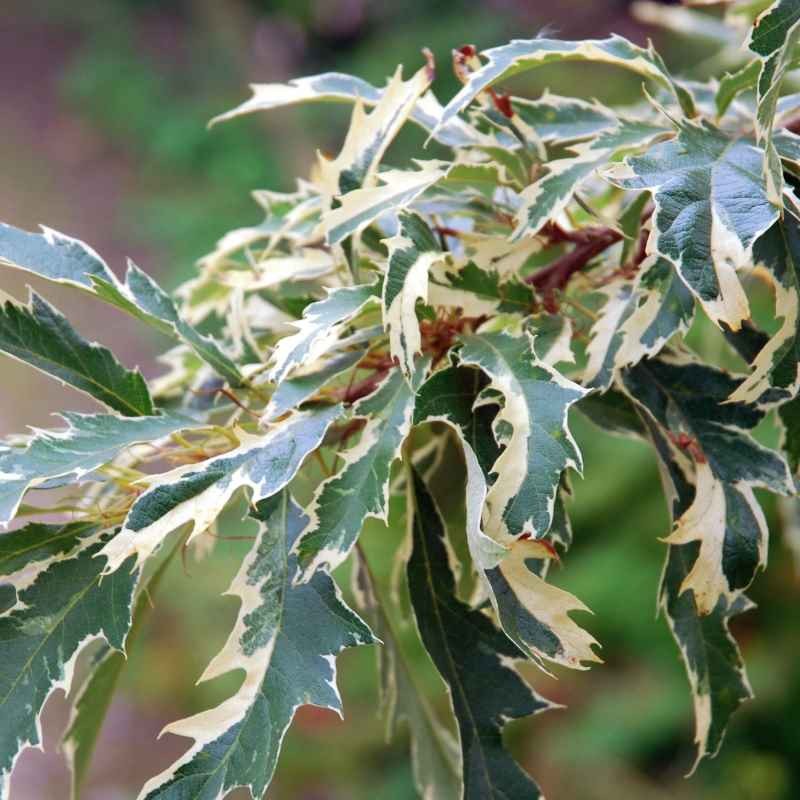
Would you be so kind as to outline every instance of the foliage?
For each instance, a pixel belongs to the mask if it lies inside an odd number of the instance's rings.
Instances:
[[[202,678],[240,671],[244,679],[226,701],[167,728],[195,742],[182,758],[143,787],[143,799],[220,798],[237,786],[262,797],[275,770],[284,734],[301,704],[341,710],[335,656],[346,647],[378,645],[388,730],[398,713],[409,721],[416,786],[425,798],[532,798],[540,790],[502,744],[506,722],[555,707],[527,685],[517,663],[529,660],[545,671],[599,662],[595,638],[571,616],[587,606],[547,578],[571,544],[569,472],[582,470],[581,447],[571,429],[574,412],[616,433],[646,440],[656,452],[673,521],[657,600],[685,662],[695,711],[697,760],[718,753],[730,715],[753,694],[729,620],[753,607],[745,592],[766,562],[768,528],[754,489],[794,497],[798,449],[800,204],[796,195],[800,139],[793,131],[798,98],[780,90],[794,63],[799,21],[795,3],[779,0],[755,20],[747,42],[754,58],[719,82],[695,83],[673,77],[657,52],[616,36],[590,41],[518,40],[480,55],[469,45],[454,52],[454,67],[464,86],[444,108],[430,89],[436,71],[431,57],[406,80],[399,68],[383,89],[342,73],[254,87],[253,97],[224,118],[295,103],[332,100],[354,104],[350,129],[335,159],[320,154],[294,192],[257,192],[265,220],[227,234],[173,297],[131,263],[122,282],[88,245],[49,229],[37,234],[0,226],[0,263],[85,292],[88,302],[107,302],[170,338],[166,374],[151,383],[83,336],[38,294],[26,305],[7,297],[0,312],[0,350],[95,398],[106,410],[93,415],[63,414],[68,427],[10,439],[0,446],[0,524],[20,523],[0,538],[4,600],[0,623],[0,704],[11,722],[0,737],[0,796],[5,797],[14,764],[24,746],[40,744],[40,711],[55,688],[69,689],[80,652],[92,654],[66,741],[78,791],[132,630],[172,553],[214,531],[219,514],[243,491],[259,530],[228,592],[241,602],[232,632]],[[495,85],[540,65],[579,60],[626,68],[648,80],[640,103],[622,110],[548,93],[533,101],[501,93]],[[396,545],[396,591],[380,592],[358,537],[368,517],[386,521],[396,496],[404,496],[407,537]],[[420,695],[391,620],[408,615],[449,692],[452,720],[439,719]],[[449,156],[389,168],[385,155],[405,124],[416,125]],[[442,513],[441,475],[457,473],[464,519]],[[364,618],[346,605],[331,572],[347,560],[354,562],[354,597]],[[750,307],[765,287],[773,292],[778,328],[761,329]],[[692,334],[704,324],[731,352],[715,359]],[[61,490],[60,500],[33,509],[23,499],[41,489]],[[777,450],[758,441],[766,420],[784,428]],[[24,521],[24,517],[65,514],[59,522]]]

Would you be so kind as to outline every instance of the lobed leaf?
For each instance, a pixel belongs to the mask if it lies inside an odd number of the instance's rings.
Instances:
[[[0,351],[28,364],[93,397],[108,407],[126,416],[149,416],[154,414],[154,406],[146,383],[140,372],[125,369],[108,349],[82,338],[62,314],[35,293],[31,293],[30,304],[26,307],[8,301],[0,309]]]
[[[193,745],[184,756],[146,784],[140,796],[144,800],[182,800],[188,797],[206,800],[220,800],[236,787],[245,787],[252,798],[261,798],[271,782],[284,736],[299,706],[312,705],[341,712],[341,700],[336,684],[335,657],[343,648],[375,643],[375,637],[363,621],[343,603],[334,581],[326,575],[318,573],[307,583],[295,583],[299,563],[291,551],[307,520],[285,490],[259,505],[254,515],[261,522],[258,537],[227,593],[241,598],[240,612],[227,642],[200,678],[206,681],[234,669],[244,669],[245,678],[237,693],[213,708],[167,726],[166,731],[195,740]]]
[[[91,641],[101,639],[116,650],[122,650],[130,626],[133,595],[138,577],[130,568],[100,581],[104,564],[98,556],[107,537],[100,533],[79,543],[73,551],[57,555],[29,586],[19,592],[17,605],[0,617],[0,711],[5,722],[0,729],[0,796],[8,797],[11,771],[23,747],[41,745],[40,715],[47,698],[57,689],[69,690],[77,657],[82,648]]]
[[[138,565],[142,564],[158,548],[169,533],[186,524],[192,524],[187,543],[207,530],[239,488],[247,488],[250,492],[250,503],[255,504],[278,493],[293,479],[306,457],[320,445],[329,427],[341,414],[341,406],[335,405],[297,413],[285,421],[272,426],[263,434],[238,433],[240,444],[234,450],[208,459],[198,464],[186,464],[154,478],[146,492],[142,493],[130,508],[121,531],[105,548],[103,553],[108,560],[107,571],[114,572],[132,555],[136,555]]]
[[[78,482],[97,468],[110,461],[126,448],[139,443],[157,441],[179,430],[197,426],[196,422],[185,416],[170,414],[148,417],[123,417],[102,414],[90,415],[65,412],[61,415],[68,427],[54,431],[36,430],[30,442],[25,447],[12,447],[0,452],[0,527],[5,527],[13,518],[26,491],[41,485],[54,478],[62,478],[70,482]]]
[[[513,666],[513,661],[523,655],[482,613],[470,609],[456,598],[454,581],[447,558],[444,525],[427,488],[415,470],[409,484],[409,513],[411,517],[413,548],[407,569],[412,604],[421,639],[448,688],[458,724],[464,782],[463,799],[472,800],[493,798],[507,800],[530,800],[541,795],[536,785],[504,748],[501,732],[506,722],[546,710],[554,706],[530,690]]]

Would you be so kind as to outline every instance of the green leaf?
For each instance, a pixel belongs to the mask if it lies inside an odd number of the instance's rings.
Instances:
[[[295,583],[299,566],[291,550],[307,520],[285,491],[260,504],[255,515],[262,523],[255,543],[228,591],[242,600],[237,620],[225,646],[209,665],[201,679],[205,681],[234,669],[244,669],[245,678],[237,693],[218,706],[167,726],[166,731],[194,739],[194,745],[177,762],[147,783],[142,792],[143,800],[220,800],[236,787],[246,787],[253,798],[260,798],[267,789],[274,772],[283,738],[299,706],[311,704],[341,712],[341,699],[336,687],[335,656],[346,647],[375,643],[375,637],[363,621],[343,603],[332,578],[319,572],[307,583]]]
[[[84,243],[48,228],[43,228],[43,234],[31,233],[0,222],[0,264],[21,269],[58,283],[66,284],[92,291],[92,278],[96,277],[111,283],[115,282],[116,278],[98,254]]]
[[[500,542],[507,536],[516,537],[527,534],[537,539],[546,533],[552,521],[554,501],[562,472],[569,467],[581,470],[580,453],[567,427],[568,408],[585,394],[585,390],[565,378],[536,356],[532,337],[524,332],[514,333],[483,328],[478,334],[465,336],[459,358],[463,364],[480,367],[490,378],[489,388],[501,393],[505,402],[494,423],[495,437],[506,446],[491,469],[499,478],[490,488],[486,501],[488,507],[485,522],[489,535]],[[504,428],[511,428],[507,436]]]
[[[760,445],[746,433],[763,418],[765,413],[752,404],[728,401],[742,383],[716,369],[690,361],[648,360],[623,374],[624,387],[639,405],[642,411],[675,442],[684,442],[685,455],[692,455],[695,461],[692,481],[695,485],[695,499],[677,521],[675,529],[665,541],[670,544],[685,545],[700,541],[700,553],[680,588],[681,593],[691,591],[700,614],[711,614],[721,601],[730,607],[765,563],[767,538],[766,522],[753,494],[753,487],[762,487],[779,493],[793,494],[794,485],[786,463],[779,454]]]
[[[760,57],[761,66],[757,86],[758,101],[756,117],[756,130],[759,143],[766,151],[764,166],[768,195],[771,202],[780,207],[782,203],[783,177],[781,163],[772,141],[772,134],[779,96],[784,77],[789,68],[795,44],[800,40],[800,7],[795,0],[777,0],[757,18],[751,30],[748,47]]]
[[[118,574],[101,579],[104,563],[98,556],[105,540],[100,534],[69,553],[61,555],[26,588],[19,592],[17,605],[0,618],[0,708],[4,721],[0,731],[0,795],[7,798],[11,771],[23,747],[41,744],[40,713],[48,697],[58,687],[69,691],[77,654],[90,641],[101,639],[117,650],[122,650],[131,622],[132,599],[138,576],[132,569],[121,570]]]
[[[448,688],[458,725],[461,750],[465,800],[530,800],[541,795],[535,783],[520,767],[503,746],[502,729],[507,721],[547,710],[552,705],[534,693],[512,666],[512,661],[524,655],[480,612],[469,608],[456,598],[454,580],[448,563],[443,522],[423,481],[415,471],[409,481],[409,513],[413,515],[412,529],[413,547],[407,570],[411,599],[421,639]]]
[[[61,748],[65,755],[71,775],[71,800],[78,800],[81,788],[88,774],[92,755],[121,674],[128,660],[125,653],[104,645],[92,660],[89,673],[75,698],[68,726],[62,737]],[[143,622],[153,607],[153,597],[173,556],[177,550],[177,546],[162,562],[144,585],[140,585],[130,628],[126,640],[126,649],[130,651],[142,627]]]
[[[197,464],[187,464],[153,478],[148,489],[138,497],[128,513],[121,531],[105,548],[109,572],[116,570],[130,556],[136,554],[139,565],[152,555],[169,533],[186,524],[192,524],[187,543],[206,531],[236,492],[244,487],[250,490],[250,503],[255,504],[278,493],[293,479],[306,457],[320,445],[329,427],[341,414],[342,406],[334,405],[297,413],[286,420],[272,426],[263,434],[237,433],[241,444],[235,449]]]
[[[679,648],[687,671],[694,704],[696,757],[693,771],[705,756],[713,757],[719,751],[728,722],[740,705],[752,695],[741,654],[729,630],[729,622],[732,617],[753,607],[742,593],[730,600],[721,598],[710,613],[699,609],[693,591],[684,591],[684,585],[700,556],[700,544],[669,544],[659,592],[659,610],[663,611],[673,636]],[[681,519],[692,505],[695,495],[692,478],[686,474],[685,457],[653,419],[642,413],[641,419],[653,443],[662,468],[662,475],[670,500],[673,519]]]
[[[404,374],[409,378],[414,374],[414,356],[421,352],[421,336],[415,308],[417,300],[428,301],[428,274],[432,266],[444,257],[442,251],[428,224],[417,214],[408,212],[399,212],[399,228],[396,235],[384,241],[388,249],[388,262],[382,297],[384,326],[388,330],[391,356],[398,361]]]
[[[352,350],[336,356],[318,367],[291,378],[285,378],[277,385],[261,418],[262,424],[273,422],[279,417],[300,406],[333,379],[354,368],[365,355],[365,350]]]
[[[360,101],[371,106],[379,103],[386,90],[377,88],[363,79],[342,73],[331,72],[303,78],[294,79],[284,84],[251,84],[252,97],[234,109],[214,118],[211,125],[242,115],[301,103],[327,101],[350,102]],[[433,134],[435,139],[443,144],[455,147],[478,143],[480,139],[478,132],[461,120],[456,119],[441,127]],[[424,130],[431,133],[439,121],[443,110],[431,91],[419,99],[409,117]]]
[[[421,360],[411,381],[407,381],[399,370],[393,370],[375,392],[359,400],[353,407],[353,416],[367,420],[357,443],[341,454],[344,464],[340,471],[320,484],[308,511],[308,523],[298,542],[297,551],[302,568],[302,579],[307,580],[324,565],[330,571],[344,561],[355,543],[366,519],[373,517],[385,521],[388,510],[390,469],[411,427],[415,395],[428,366],[427,360]]]
[[[800,375],[800,318],[798,306],[800,287],[800,222],[787,210],[782,221],[777,222],[757,242],[753,251],[754,263],[766,266],[773,281],[775,296],[775,317],[782,320],[781,326],[769,339],[752,362],[752,371],[731,396],[731,401],[751,403],[764,399],[771,401],[793,397],[797,392]]]
[[[606,175],[624,189],[650,189],[654,191],[655,210],[648,251],[657,253],[675,264],[681,278],[700,301],[711,319],[737,330],[750,315],[748,301],[735,270],[751,263],[753,243],[777,220],[777,210],[768,197],[761,168],[763,152],[746,139],[732,139],[709,123],[695,124],[683,123],[676,138],[654,146],[646,155],[628,158],[625,166]]]
[[[324,217],[321,230],[329,244],[337,244],[349,236],[362,230],[383,214],[389,212],[396,212],[408,207],[425,191],[447,176],[449,165],[444,161],[430,160],[428,161],[414,161],[420,169],[411,171],[392,169],[381,172],[378,176],[383,185],[353,190],[342,196],[339,206]]]
[[[689,92],[676,84],[666,70],[660,57],[652,47],[644,49],[617,35],[605,39],[574,42],[543,38],[524,40],[512,40],[509,44],[487,50],[483,54],[488,62],[471,74],[462,89],[447,105],[434,134],[464,109],[481,92],[500,81],[508,79],[538,66],[569,61],[585,61],[611,64],[632,70],[653,80],[672,91],[685,114],[690,117],[695,115],[694,104]]]
[[[223,351],[213,338],[202,335],[183,318],[173,300],[156,282],[130,261],[124,285],[93,277],[94,289],[97,296],[156,329],[165,335],[185,343],[202,359],[233,386],[241,385],[243,379],[238,367]]]
[[[288,374],[302,365],[312,363],[335,346],[342,332],[343,327],[377,297],[378,287],[376,283],[356,286],[336,288],[329,291],[325,298],[309,305],[304,310],[302,320],[295,324],[297,332],[281,339],[272,354],[272,365],[268,375],[269,379],[276,383],[280,384]]]
[[[155,441],[181,429],[198,426],[191,418],[173,414],[148,417],[119,417],[115,415],[88,415],[65,412],[61,416],[68,423],[66,428],[54,431],[37,430],[29,443],[23,447],[12,447],[0,452],[0,527],[4,527],[15,515],[25,492],[53,478],[64,478],[70,482],[77,482],[97,468],[110,461],[125,448],[137,443]]]
[[[665,132],[665,128],[640,121],[620,119],[618,127],[602,132],[592,140],[571,148],[573,155],[548,162],[545,174],[521,193],[522,202],[516,216],[516,226],[512,234],[512,241],[538,233],[545,224],[563,211],[581,184],[610,162],[619,150],[642,145]]]
[[[83,339],[58,311],[36,294],[32,292],[29,307],[24,307],[8,301],[0,310],[0,350],[17,359],[53,376],[62,382],[90,395],[110,408],[128,416],[148,416],[155,412],[147,385],[140,372],[125,369],[108,349]]]
[[[571,594],[549,584],[532,568],[534,559],[545,563],[555,555],[552,546],[529,540],[499,541],[484,532],[481,520],[487,495],[488,475],[492,460],[487,457],[494,442],[491,432],[491,417],[485,416],[486,406],[478,405],[478,371],[469,367],[450,367],[434,374],[420,387],[415,412],[415,423],[438,421],[451,425],[459,436],[466,465],[466,536],[470,555],[505,632],[512,641],[541,667],[544,659],[573,668],[583,668],[583,662],[600,660],[591,650],[596,641],[569,617],[569,612],[589,610]],[[569,525],[561,499],[557,497],[554,504],[554,522],[550,533],[563,545],[568,545]]]
[[[607,300],[599,319],[592,327],[592,339],[587,349],[589,360],[582,380],[587,387],[605,390],[609,388],[618,370],[636,364],[644,358],[657,354],[675,334],[687,332],[694,315],[694,297],[678,276],[675,267],[666,259],[655,256],[643,263],[634,284],[624,279],[606,287]]]

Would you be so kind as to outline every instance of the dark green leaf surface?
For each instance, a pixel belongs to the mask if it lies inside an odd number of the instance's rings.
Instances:
[[[285,491],[260,505],[256,514],[263,524],[253,549],[230,590],[246,597],[230,641],[205,673],[206,678],[240,666],[247,668],[248,676],[238,693],[220,706],[169,726],[168,731],[195,739],[195,744],[178,762],[147,783],[142,795],[145,800],[219,800],[235,787],[248,787],[253,798],[262,798],[274,773],[283,739],[298,707],[309,704],[341,712],[341,700],[336,686],[335,657],[343,648],[375,643],[374,636],[362,620],[343,603],[331,577],[318,572],[308,583],[295,584],[299,565],[291,550],[307,520]],[[239,653],[239,661],[228,661],[231,652]]]
[[[147,416],[154,414],[154,406],[147,386],[140,372],[125,369],[108,349],[83,339],[58,311],[36,294],[32,293],[30,305],[26,308],[7,301],[0,311],[0,351],[28,364],[93,397],[110,408],[126,416]]]
[[[414,471],[410,498],[413,521],[413,548],[407,571],[413,607],[421,639],[448,688],[458,724],[461,747],[465,800],[531,800],[541,795],[534,782],[520,767],[503,746],[502,729],[508,720],[517,719],[548,709],[551,703],[534,694],[510,663],[523,655],[481,612],[472,610],[456,598],[454,581],[447,558],[444,525],[427,488],[418,474]]]
[[[118,574],[100,579],[105,561],[97,557],[103,545],[103,539],[96,539],[68,554],[56,558],[45,571],[40,573],[29,587],[19,592],[17,606],[0,618],[0,709],[4,722],[0,729],[0,795],[7,798],[11,768],[24,746],[40,744],[41,739],[39,715],[49,695],[58,687],[69,688],[77,654],[88,641],[101,638],[118,651],[122,649],[130,626],[133,593],[138,578],[130,563]]]

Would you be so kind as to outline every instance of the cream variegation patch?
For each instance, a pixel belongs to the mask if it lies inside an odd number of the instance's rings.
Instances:
[[[675,530],[663,540],[668,544],[679,545],[700,541],[700,549],[696,561],[680,587],[680,592],[693,591],[696,605],[700,614],[712,614],[721,596],[731,603],[739,592],[730,587],[723,570],[723,550],[729,523],[724,484],[715,477],[707,461],[697,464],[695,497],[691,505],[676,523]],[[742,482],[733,485],[733,489],[743,496],[754,517],[759,530],[758,544],[760,566],[766,565],[766,549],[767,531],[766,520],[750,486]]]

